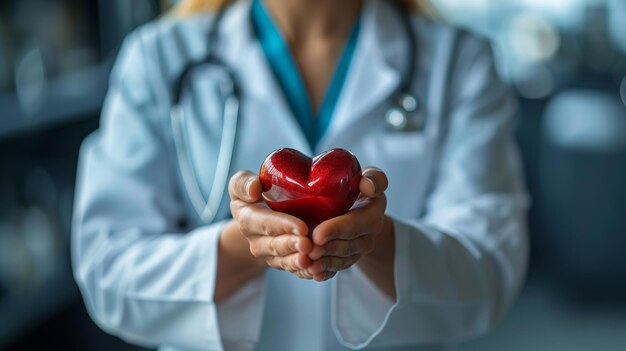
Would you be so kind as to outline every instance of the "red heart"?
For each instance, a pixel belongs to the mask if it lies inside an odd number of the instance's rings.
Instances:
[[[346,213],[355,202],[360,192],[359,187],[361,176],[361,168],[357,159],[351,152],[341,149],[332,149],[321,154],[312,159],[294,149],[282,148],[271,153],[263,162],[260,172],[260,179],[263,190],[263,198],[269,207],[273,210],[289,214],[301,219],[312,228],[326,220]]]

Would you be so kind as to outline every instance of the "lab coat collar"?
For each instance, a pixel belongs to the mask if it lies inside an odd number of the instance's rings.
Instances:
[[[401,76],[406,70],[406,59],[408,55],[408,43],[397,13],[387,1],[367,0],[364,3],[361,32],[348,74],[331,123],[327,131],[318,144],[318,152],[337,145],[342,138],[343,133],[353,125],[368,115],[391,96],[400,84]]]
[[[225,14],[220,32],[227,37],[219,41],[226,44],[222,50],[227,59],[236,69],[245,94],[258,99],[275,102],[276,115],[292,117],[280,122],[285,124],[287,130],[294,131],[294,146],[311,155],[315,151],[319,152],[334,145],[343,132],[389,98],[399,84],[401,75],[405,70],[408,47],[403,29],[392,6],[385,1],[365,0],[363,5],[361,31],[347,76],[330,124],[328,129],[317,145],[317,150],[312,150],[305,136],[288,106],[287,102],[280,90],[254,34],[250,19],[251,0],[240,0],[233,4],[231,9]]]
[[[227,61],[234,67],[241,86],[244,98],[254,99],[267,102],[272,105],[275,113],[265,117],[276,119],[278,124],[284,126],[284,130],[288,130],[292,146],[306,154],[312,155],[314,151],[309,144],[305,135],[293,114],[280,87],[273,74],[262,49],[254,33],[251,21],[251,0],[239,0],[233,4],[231,9],[225,15],[221,31],[226,36],[219,42],[227,44],[224,53]]]

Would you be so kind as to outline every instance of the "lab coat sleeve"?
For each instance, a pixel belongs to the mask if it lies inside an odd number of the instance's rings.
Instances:
[[[152,80],[159,72],[149,70],[154,62],[145,59],[143,44],[135,33],[126,40],[112,74],[110,89],[104,105],[100,131],[85,142],[81,151],[73,228],[72,249],[74,273],[90,315],[102,329],[130,342],[146,346],[166,345],[188,350],[222,350],[216,303],[214,299],[217,265],[218,242],[223,222],[200,227],[188,233],[182,233],[176,225],[185,213],[174,181],[177,167],[169,156],[163,126],[163,114],[157,107],[153,90],[159,83]]]
[[[522,286],[526,271],[528,248],[525,220],[528,202],[521,174],[521,168],[512,132],[512,117],[515,111],[515,103],[505,86],[498,80],[490,48],[487,43],[471,37],[462,43],[452,82],[448,129],[440,154],[435,161],[434,185],[428,198],[426,214],[420,219],[394,218],[395,234],[395,284],[397,296],[395,303],[385,296],[372,283],[364,283],[368,278],[362,273],[348,271],[338,274],[334,295],[333,322],[338,339],[346,346],[354,349],[410,345],[451,343],[482,335],[500,319],[511,304]]]

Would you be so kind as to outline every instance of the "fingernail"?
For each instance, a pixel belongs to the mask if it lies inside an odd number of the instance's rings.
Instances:
[[[300,247],[299,240],[295,238],[291,240],[293,241],[292,242],[294,246],[294,247],[298,252],[300,251]]]
[[[296,227],[292,228],[292,233],[295,235],[299,236],[301,235],[300,231],[296,228],[294,228]]]
[[[372,186],[373,192],[375,195],[376,191],[376,185],[374,180],[372,176],[368,174],[366,174],[365,177],[370,183]]]
[[[318,239],[320,235],[318,231],[316,230],[314,230],[311,234],[310,238],[315,244],[320,245],[322,245],[317,242],[318,241],[320,240]]]
[[[324,248],[319,246],[318,245],[319,250],[318,248],[318,254],[317,254],[315,259],[317,260],[318,259],[324,256],[326,252]]]
[[[253,178],[251,178],[247,180],[245,186],[246,192],[248,197],[251,197],[250,194],[252,183],[253,183],[255,179]]]

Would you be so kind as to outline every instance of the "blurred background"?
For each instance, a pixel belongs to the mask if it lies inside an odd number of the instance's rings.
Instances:
[[[497,50],[500,73],[518,93],[521,104],[517,135],[526,165],[526,179],[534,201],[529,220],[532,245],[532,255],[527,285],[506,319],[489,336],[460,345],[459,350],[626,350],[626,0],[432,0],[433,6],[445,20],[489,36]],[[82,139],[98,126],[98,115],[107,87],[108,74],[119,44],[127,32],[158,15],[165,7],[160,1],[140,0],[0,0],[0,350],[62,349],[67,350],[137,350],[100,331],[88,317],[71,274],[69,258],[70,223],[78,148]]]

